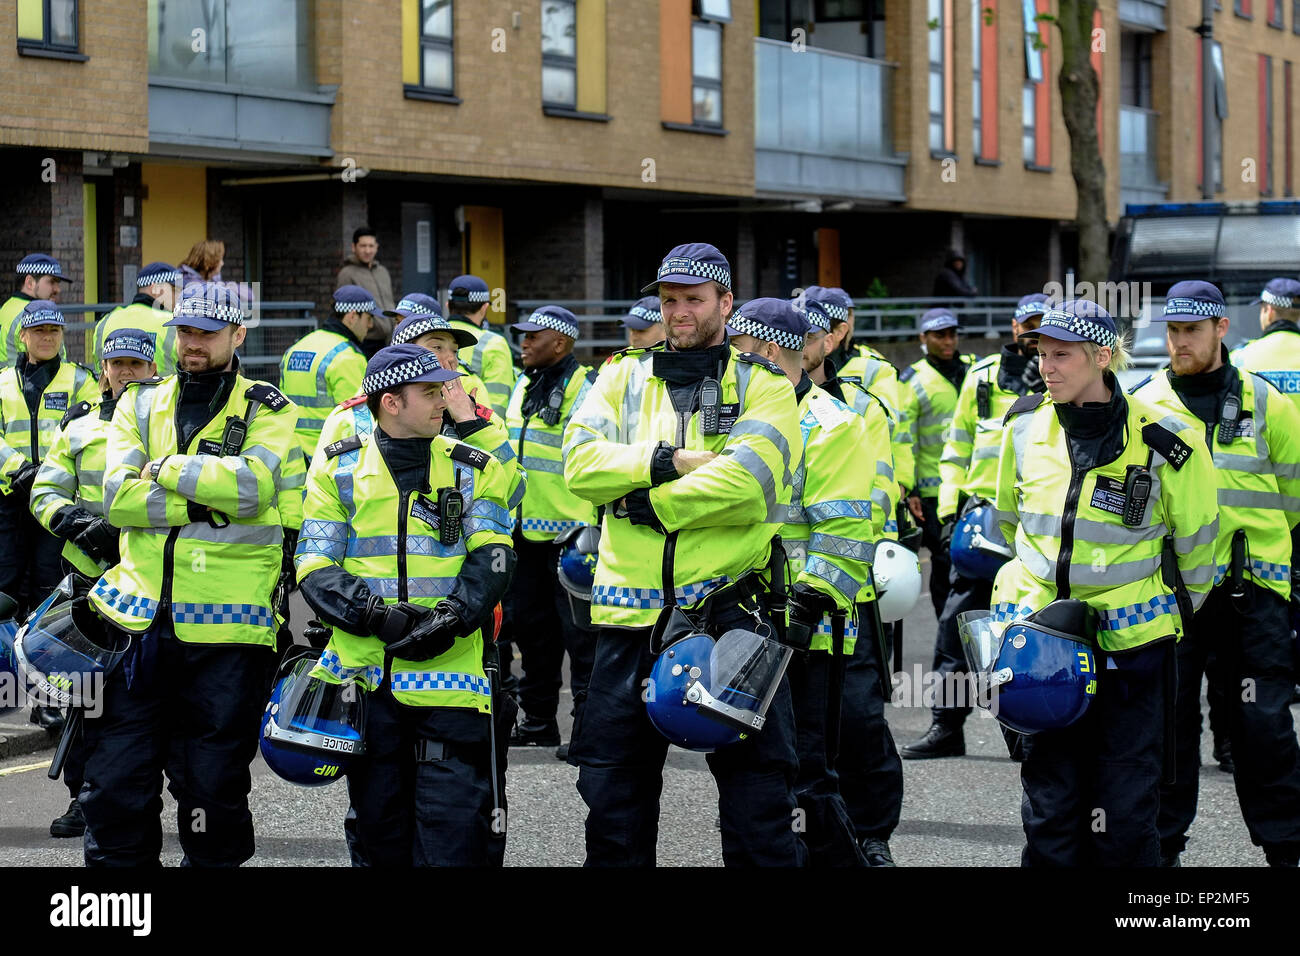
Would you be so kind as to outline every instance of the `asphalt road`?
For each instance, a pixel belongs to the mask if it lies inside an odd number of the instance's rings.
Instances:
[[[1022,844],[1018,769],[1008,758],[996,722],[977,713],[966,723],[966,757],[904,762],[905,792],[901,823],[890,844],[899,866],[1016,866]],[[583,862],[585,808],[575,788],[577,770],[555,759],[550,750],[516,749],[511,752],[508,785],[510,824],[506,861],[508,865],[573,866]],[[275,866],[347,865],[341,826],[347,803],[344,785],[308,790],[288,785],[272,775],[259,758],[254,764],[252,797],[258,850],[250,865]],[[50,751],[0,761],[0,866],[80,865],[81,841],[50,838],[48,824],[67,807],[67,789],[46,777]],[[715,828],[716,790],[702,755],[673,750],[665,768],[658,856],[660,865],[705,866],[720,865],[720,842]],[[1181,862],[1186,866],[1264,865],[1261,851],[1251,845],[1240,815],[1232,780],[1212,763],[1208,728],[1204,738],[1199,813]],[[905,623],[904,666],[909,673],[929,670],[935,618],[925,595]],[[930,722],[926,707],[898,705],[887,708],[888,719],[899,746],[921,735]],[[176,836],[175,804],[165,792],[163,864],[176,865],[181,855]],[[567,735],[568,688],[560,705]]]

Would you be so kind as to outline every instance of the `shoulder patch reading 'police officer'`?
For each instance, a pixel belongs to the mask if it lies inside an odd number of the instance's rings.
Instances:
[[[1193,449],[1178,438],[1174,433],[1157,423],[1149,423],[1142,428],[1142,436],[1145,443],[1163,456],[1177,472],[1192,454]]]
[[[491,455],[486,452],[463,443],[457,442],[451,446],[450,455],[452,459],[480,470],[484,470],[493,459]]]
[[[346,453],[360,448],[364,441],[359,435],[353,435],[333,442],[324,447],[324,453],[327,459],[332,459]]]
[[[88,401],[81,401],[68,410],[60,422],[60,428],[65,428],[71,422],[87,414],[93,407],[92,403]]]
[[[737,354],[737,360],[762,367],[775,374],[783,376],[785,375],[784,371],[775,363],[755,353],[747,352]]]
[[[244,394],[245,398],[262,404],[274,411],[278,411],[288,404],[288,400],[276,387],[263,382],[251,384]]]
[[[1008,410],[1003,420],[1004,426],[1014,415],[1024,412],[1031,411],[1039,407],[1046,397],[1044,393],[1032,393],[1017,399]]]

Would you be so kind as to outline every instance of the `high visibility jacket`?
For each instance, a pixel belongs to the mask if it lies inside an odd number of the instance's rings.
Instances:
[[[595,378],[595,372],[588,366],[579,364],[568,379],[558,422],[550,426],[537,415],[525,417],[522,410],[525,391],[531,380],[526,372],[520,376],[511,395],[507,415],[510,440],[520,463],[528,478],[526,494],[516,511],[517,526],[525,539],[532,541],[552,541],[560,533],[573,527],[596,524],[596,510],[592,503],[572,493],[564,483],[562,448],[564,431],[573,413],[582,403]]]
[[[853,604],[874,600],[870,571],[881,522],[869,497],[870,483],[864,478],[874,474],[877,460],[889,456],[887,429],[879,429],[873,439],[867,419],[814,384],[798,403],[802,456],[792,475],[792,495],[780,533],[793,573],[793,583],[804,583],[832,599],[838,609],[853,615]],[[830,650],[829,624],[824,620],[812,643],[813,650]],[[845,652],[851,654],[856,640],[856,627],[846,627]]]
[[[66,507],[79,507],[96,516],[103,516],[103,492],[108,428],[116,402],[102,397],[96,402],[82,401],[69,411],[42,462],[31,491],[31,510],[41,525],[52,532],[53,516]],[[72,566],[92,580],[97,579],[108,565],[93,559],[71,540],[66,540],[61,554]]]
[[[1256,372],[1267,379],[1300,408],[1300,331],[1292,322],[1276,322],[1261,336],[1244,344],[1233,350],[1230,356],[1230,361],[1240,369]]]
[[[1023,398],[1022,403],[1042,402],[1029,411],[1010,410],[1001,445],[995,506],[1003,535],[1014,544],[1015,557],[1001,568],[995,581],[991,602],[994,620],[1006,621],[1026,616],[1060,597],[1084,601],[1098,612],[1098,643],[1103,651],[1125,651],[1171,636],[1181,637],[1185,629],[1173,592],[1161,578],[1162,537],[1173,534],[1176,560],[1193,607],[1200,607],[1214,580],[1214,544],[1218,529],[1213,464],[1198,430],[1137,397],[1127,398],[1126,445],[1116,460],[1089,470],[1074,470],[1067,439],[1052,403],[1040,394]],[[1128,466],[1150,465],[1151,489],[1139,526],[1123,525],[1124,482]],[[1175,459],[1183,458],[1178,467],[1143,437],[1144,426],[1161,424],[1162,433],[1155,433]]]
[[[322,328],[311,332],[286,350],[280,364],[280,389],[299,409],[295,436],[305,456],[313,456],[320,438],[322,426],[331,409],[359,393],[368,361],[355,340],[330,329]]]
[[[433,494],[400,493],[374,439],[366,441],[358,450],[355,464],[344,463],[338,455],[325,468],[314,465],[309,474],[303,528],[294,560],[299,583],[314,571],[333,565],[364,580],[370,591],[391,603],[406,601],[431,608],[451,593],[467,553],[492,544],[511,546],[510,517],[506,504],[510,480],[499,462],[476,451],[482,469],[452,455],[465,444],[438,435],[431,443],[428,482]],[[390,686],[397,701],[410,705],[467,708],[491,714],[491,692],[483,666],[483,636],[479,629],[455,641],[452,648],[436,658],[417,661],[393,658]],[[371,691],[378,688],[383,674],[384,644],[376,637],[347,633],[336,626],[314,674],[332,682],[354,677]],[[437,490],[457,486],[464,502],[461,536],[455,545],[442,545],[437,528]]]
[[[941,520],[956,514],[961,494],[991,501],[995,497],[1004,418],[1020,394],[1002,388],[998,382],[1002,355],[996,354],[976,362],[967,373],[958,396],[939,462],[940,485],[937,515]],[[988,398],[987,414],[981,415],[979,396],[981,389],[986,390]]]
[[[453,315],[448,320],[453,327],[469,331],[478,338],[477,344],[459,349],[459,361],[486,384],[486,394],[479,393],[479,400],[489,405],[496,414],[504,420],[511,392],[514,387],[517,375],[511,350],[509,344],[504,336],[496,332],[478,327],[461,317]],[[467,392],[471,386],[465,384]]]
[[[899,380],[902,405],[902,417],[913,444],[915,463],[915,480],[911,491],[922,497],[938,497],[941,479],[939,465],[942,454],[945,434],[955,408],[958,394],[956,387],[923,357],[904,370]],[[959,358],[969,366],[974,362],[973,356],[960,354]]]
[[[911,489],[915,483],[915,467],[913,439],[903,417],[905,410],[902,392],[896,368],[879,352],[865,345],[857,347],[856,354],[836,373],[840,381],[854,383],[884,402],[890,414],[889,424],[892,456],[896,482],[904,488]],[[895,520],[892,532],[897,532]]]
[[[1262,376],[1241,371],[1241,418],[1250,425],[1226,445],[1220,439],[1217,426],[1212,435],[1204,422],[1188,409],[1170,383],[1167,371],[1160,371],[1136,389],[1134,394],[1194,428],[1204,429],[1213,460],[1217,489],[1219,528],[1215,551],[1215,585],[1226,577],[1231,567],[1231,543],[1236,530],[1245,530],[1248,562],[1244,570],[1262,587],[1277,592],[1284,600],[1290,598],[1291,530],[1300,520],[1300,411]]]
[[[872,507],[871,512],[874,540],[884,535],[897,535],[896,507],[901,498],[892,456],[894,419],[886,403],[876,395],[852,381],[837,380],[845,403],[866,420],[867,438],[874,460],[874,475],[870,496]]]
[[[28,462],[39,464],[49,451],[66,413],[80,401],[95,401],[99,396],[95,376],[89,369],[79,364],[62,361],[53,377],[43,392],[35,413],[30,412],[23,391],[20,371],[25,365],[25,353],[19,352],[16,363],[0,370],[0,495],[9,495],[12,476]]]
[[[275,646],[275,627],[271,598],[281,569],[283,521],[278,505],[283,494],[283,464],[296,448],[293,431],[298,409],[272,386],[237,375],[225,405],[192,436],[186,448],[178,448],[177,419],[179,376],[128,385],[121,396],[109,430],[103,505],[110,522],[121,530],[121,563],[105,572],[91,591],[91,599],[104,617],[126,631],[145,631],[159,612],[170,612],[177,638],[184,642],[210,644],[227,643]],[[252,416],[239,455],[221,455],[223,433],[228,419]],[[155,480],[141,472],[146,463],[165,458]]]
[[[163,324],[171,319],[171,313],[156,308],[146,302],[134,302],[111,311],[95,325],[93,354],[89,359],[97,366],[102,368],[103,344],[109,333],[122,328],[133,328],[154,334],[155,360],[158,376],[165,377],[175,373],[177,360],[176,343],[176,327],[167,327]]]
[[[21,293],[14,293],[0,305],[0,366],[12,364],[13,359],[22,348],[18,338],[20,329],[17,319],[32,299]]]
[[[768,564],[771,538],[777,533],[791,495],[791,473],[800,443],[797,407],[789,381],[777,365],[730,349],[720,382],[722,413],[718,435],[701,435],[698,413],[677,414],[666,382],[653,374],[653,356],[665,350],[663,342],[647,349],[624,349],[602,371],[564,433],[564,478],[571,492],[597,505],[612,504],[636,489],[649,489],[649,501],[665,533],[605,511],[591,609],[593,624],[637,628],[652,626],[665,604],[665,584],[671,585],[673,602],[692,607],[714,590]],[[717,451],[719,457],[691,473],[652,488],[651,457],[660,440],[679,448]]]

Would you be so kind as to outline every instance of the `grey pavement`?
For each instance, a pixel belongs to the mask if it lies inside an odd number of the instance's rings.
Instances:
[[[1016,866],[1022,845],[1018,767],[1009,761],[996,721],[976,713],[966,722],[966,757],[904,762],[905,788],[902,821],[890,844],[900,866]],[[578,770],[556,760],[550,750],[512,749],[508,775],[509,827],[506,863],[518,866],[575,866],[583,861],[585,808],[575,788]],[[282,782],[259,759],[254,763],[252,797],[258,849],[250,865],[275,866],[347,865],[341,826],[347,802],[345,785],[306,790]],[[0,758],[0,866],[78,865],[81,861],[80,841],[48,837],[49,822],[66,808],[69,796],[63,785],[46,779],[50,749]],[[658,855],[660,865],[705,866],[720,865],[720,840],[715,825],[717,793],[703,756],[673,749],[665,766]],[[1264,865],[1261,851],[1251,845],[1240,815],[1232,780],[1212,762],[1208,725],[1204,739],[1199,811],[1183,861],[1184,866]],[[904,667],[910,673],[930,666],[935,620],[927,594],[905,621]],[[927,707],[889,706],[886,714],[899,746],[919,737],[930,723]],[[179,863],[174,801],[164,792],[164,865]],[[0,737],[7,726],[27,727],[25,713],[0,715]],[[561,701],[562,730],[568,735],[568,689]],[[301,629],[303,607],[297,606],[294,621]]]

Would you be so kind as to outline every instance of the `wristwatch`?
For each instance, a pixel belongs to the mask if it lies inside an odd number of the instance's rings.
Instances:
[[[153,481],[157,481],[160,469],[169,456],[164,456],[164,457],[154,462],[150,467],[150,476]]]

